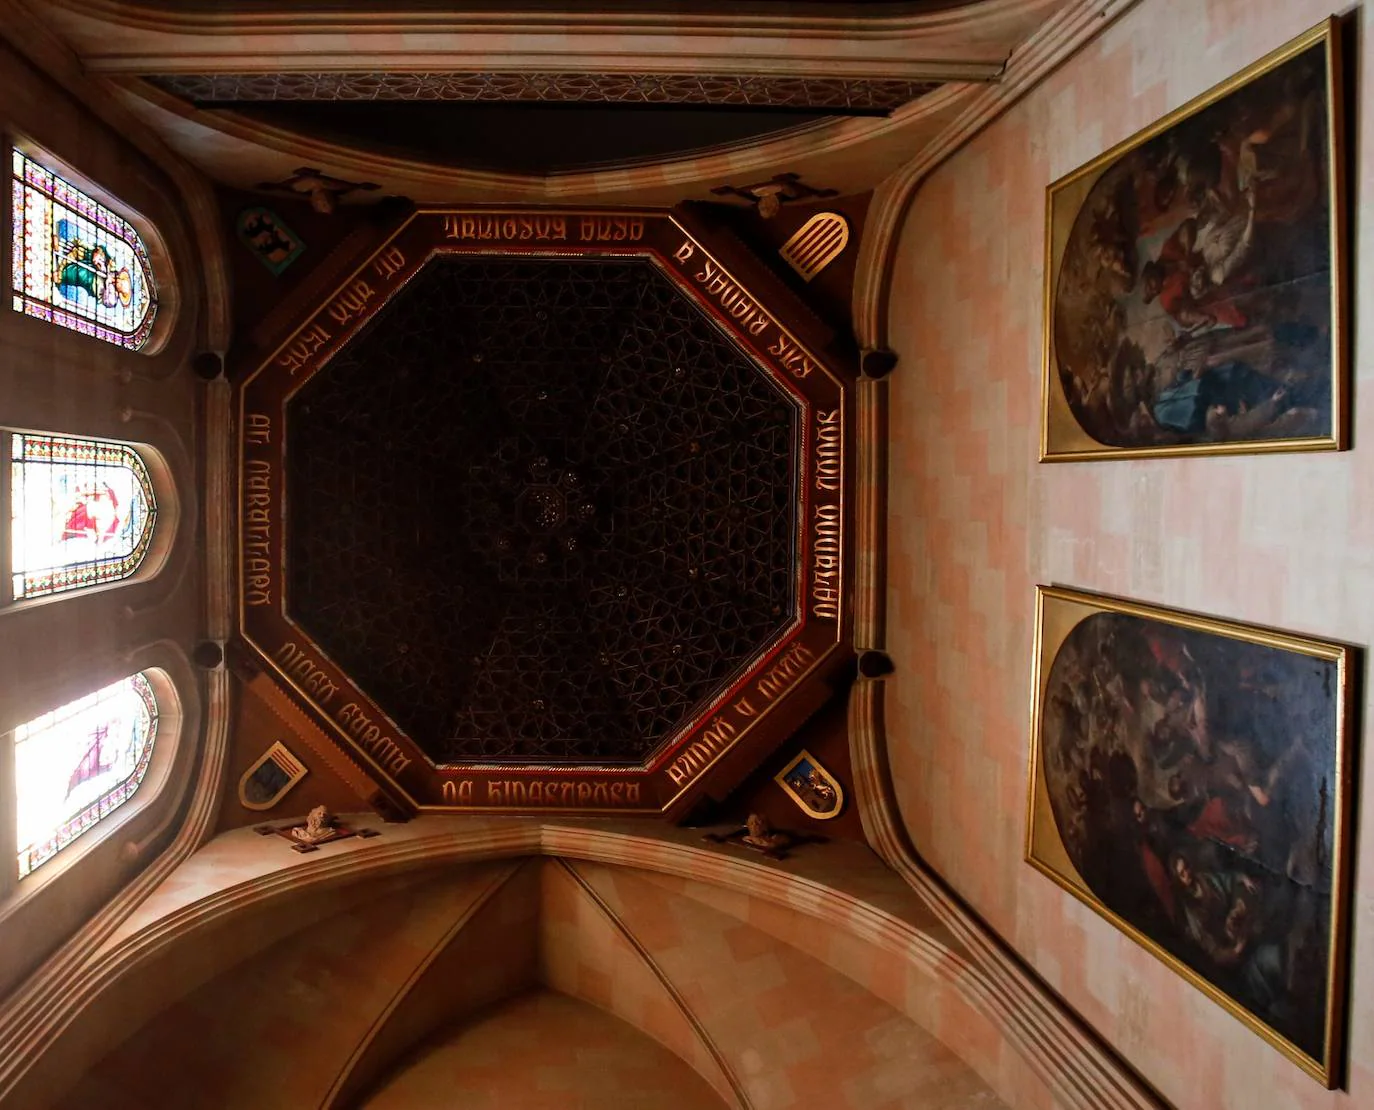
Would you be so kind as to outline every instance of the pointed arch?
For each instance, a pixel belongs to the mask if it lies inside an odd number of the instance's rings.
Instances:
[[[158,504],[148,464],[134,447],[118,442],[12,431],[10,435],[10,562],[12,599],[16,601],[90,587],[129,578],[139,571],[152,546],[158,517]]]
[[[17,727],[13,736],[18,878],[23,879],[127,801],[142,783],[151,759],[159,722],[158,702],[148,675],[139,671]]]
[[[128,349],[139,350],[149,341],[158,308],[156,285],[145,240],[128,220],[18,148],[12,148],[12,281],[14,310]]]

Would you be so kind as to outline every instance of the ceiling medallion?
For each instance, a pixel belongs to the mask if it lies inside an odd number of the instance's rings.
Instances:
[[[847,448],[852,370],[831,364],[797,338],[797,330],[669,213],[479,209],[414,211],[240,385],[241,634],[398,811],[682,813],[705,791],[720,797],[771,752],[827,694],[849,659]]]

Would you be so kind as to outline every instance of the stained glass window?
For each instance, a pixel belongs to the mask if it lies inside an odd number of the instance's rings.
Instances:
[[[149,335],[158,305],[145,243],[126,220],[18,150],[13,150],[13,305],[16,310],[130,349],[142,348]]]
[[[147,771],[157,730],[158,710],[155,696],[147,677],[139,672],[20,726],[14,734],[18,861],[18,876],[23,878],[125,802],[136,791]]]
[[[11,433],[11,528],[13,597],[17,600],[123,579],[136,571],[148,551],[156,518],[156,505],[148,471],[136,450],[124,444],[66,437]]]

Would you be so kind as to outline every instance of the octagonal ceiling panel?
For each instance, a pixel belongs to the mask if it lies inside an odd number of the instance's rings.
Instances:
[[[795,558],[798,406],[648,260],[461,257],[433,260],[287,404],[288,613],[438,765],[491,762],[631,766],[643,764],[793,622],[796,612]]]
[[[679,812],[710,784],[738,778],[783,738],[845,657],[844,446],[847,377],[805,348],[779,318],[669,215],[428,210],[413,214],[242,386],[242,634],[398,810]]]

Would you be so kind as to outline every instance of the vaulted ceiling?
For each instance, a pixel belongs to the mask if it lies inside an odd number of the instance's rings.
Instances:
[[[725,897],[712,884],[604,863],[552,858],[484,863],[309,888],[310,898],[280,894],[238,920],[234,937],[182,939],[183,956],[167,949],[142,977],[147,1024],[135,1016],[81,1079],[57,1106],[127,1110],[157,1105],[216,1108],[408,1106],[738,1108],[831,1106],[839,1110],[872,1110],[921,1105],[936,1091],[946,1110],[1003,1106],[971,1068],[923,1027],[933,990],[921,977],[879,989],[863,965],[878,951],[858,940],[849,956],[827,943],[805,915],[748,895]],[[159,967],[187,969],[171,979]]]

